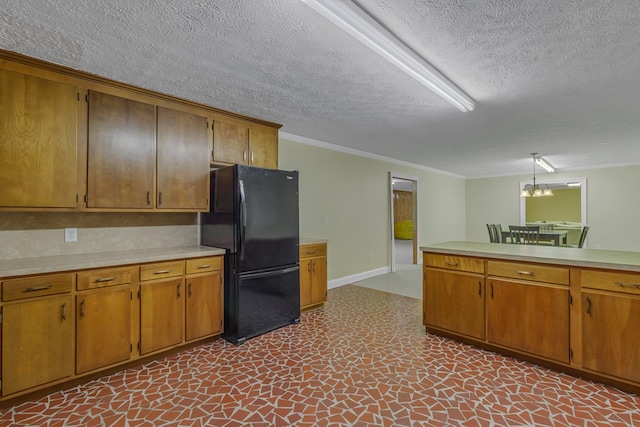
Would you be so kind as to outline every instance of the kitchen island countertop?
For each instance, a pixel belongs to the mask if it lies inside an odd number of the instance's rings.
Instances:
[[[463,241],[453,241],[419,247],[421,251],[456,255],[477,256],[485,258],[507,259],[517,261],[539,262],[572,266],[622,270],[640,272],[640,252],[619,251],[533,245],[521,245]]]
[[[0,278],[6,278],[16,276],[98,268],[104,267],[180,259],[204,257],[209,256],[224,255],[226,250],[207,246],[190,246],[189,247],[159,248],[91,253],[76,254],[9,259],[0,259]]]

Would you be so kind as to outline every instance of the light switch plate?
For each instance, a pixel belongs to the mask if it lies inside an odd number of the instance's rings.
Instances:
[[[77,228],[66,228],[64,229],[65,233],[65,242],[77,242]]]

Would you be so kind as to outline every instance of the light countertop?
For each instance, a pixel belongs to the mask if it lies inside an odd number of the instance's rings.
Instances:
[[[192,246],[188,247],[162,248],[93,253],[10,259],[0,260],[0,277],[7,277],[65,271],[88,269],[121,265],[146,263],[151,262],[220,255],[224,255],[226,250],[207,246]]]
[[[586,249],[564,247],[529,245],[521,245],[494,243],[458,241],[452,241],[421,247],[421,251],[458,255],[474,256],[488,258],[505,259],[519,261],[540,262],[572,266],[622,270],[640,272],[640,252],[634,252]]]

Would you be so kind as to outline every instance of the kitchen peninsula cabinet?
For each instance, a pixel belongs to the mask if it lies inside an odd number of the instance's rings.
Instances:
[[[251,127],[246,123],[230,123],[219,120],[213,120],[213,138],[212,163],[239,164],[277,169],[277,129],[264,127],[265,128]]]
[[[487,338],[489,342],[565,363],[569,363],[569,269],[535,264],[488,261],[488,291],[486,308],[487,312]],[[529,280],[518,279],[514,277],[524,277]]]
[[[28,278],[2,281],[2,396],[6,396],[71,376],[73,372],[73,358],[74,314],[71,293],[73,281],[72,274],[35,276]]]
[[[447,257],[429,254],[424,256],[423,285],[424,322],[429,327],[439,328],[479,339],[484,339],[485,330],[484,326],[485,306],[484,286],[485,280],[483,273],[484,269],[484,262],[478,259],[462,257]]]
[[[135,274],[135,268],[130,267],[93,270],[78,273],[77,280],[76,311],[76,373],[82,373],[128,360],[132,351],[131,335],[132,311],[131,302],[133,295],[130,285]]]
[[[587,270],[582,270],[582,281],[583,366],[587,369],[621,378],[625,378],[640,383],[640,274],[626,274]]]
[[[156,121],[154,105],[95,91],[88,91],[88,146],[87,189],[86,201],[89,208],[153,209],[155,204],[154,176],[156,157]]]
[[[634,393],[640,393],[640,259],[639,253],[570,248],[516,245],[504,245],[475,242],[447,242],[422,248],[425,262],[424,291],[424,321],[426,331],[462,341],[493,351],[504,353],[572,374],[603,382]],[[463,318],[467,316],[468,306],[456,303],[464,300],[449,289],[466,287],[469,272],[452,270],[468,267],[470,260],[477,260],[482,267],[476,274],[485,280],[485,338],[467,333],[450,318]],[[443,320],[433,320],[433,314],[439,309],[444,310]]]
[[[77,128],[78,90],[75,86],[0,68],[0,161],[0,206],[12,208],[76,208],[78,158],[77,157]]]
[[[305,309],[320,305],[326,302],[327,294],[327,243],[317,243],[315,244],[300,245],[300,301],[301,309]]]
[[[223,329],[223,288],[222,257],[211,257],[186,261],[186,290],[187,294],[185,302],[185,340],[190,341],[221,333]]]

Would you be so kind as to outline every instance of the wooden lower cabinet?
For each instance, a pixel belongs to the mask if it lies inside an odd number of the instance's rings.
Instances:
[[[165,280],[145,282],[141,284],[141,294],[140,298],[141,310],[141,327],[140,352],[143,355],[182,343],[184,335],[184,277]]]
[[[300,304],[302,309],[313,307],[325,303],[327,296],[327,243],[303,245],[300,246]]]
[[[209,274],[193,276],[188,276],[186,280],[187,292],[185,312],[185,337],[186,341],[190,341],[223,332],[222,331],[223,323],[223,285],[222,274],[219,270]]]
[[[128,360],[132,351],[130,338],[131,324],[131,291],[129,286],[119,286],[121,287],[103,289],[76,295],[76,373],[82,373]]]
[[[488,278],[488,291],[486,308],[487,312],[487,340],[492,343],[518,350],[564,363],[569,363],[569,289],[565,286],[556,286],[530,282],[518,282]]]
[[[640,383],[640,295],[594,291],[582,291],[583,364],[584,368]]]
[[[444,271],[425,267],[424,276],[423,302],[424,306],[424,320],[427,327],[435,327],[479,339],[484,339],[485,331],[485,324],[484,320],[485,312],[484,275]]]
[[[71,376],[73,372],[73,345],[74,329],[72,296],[64,295],[4,305],[2,316],[2,396],[6,396]]]

